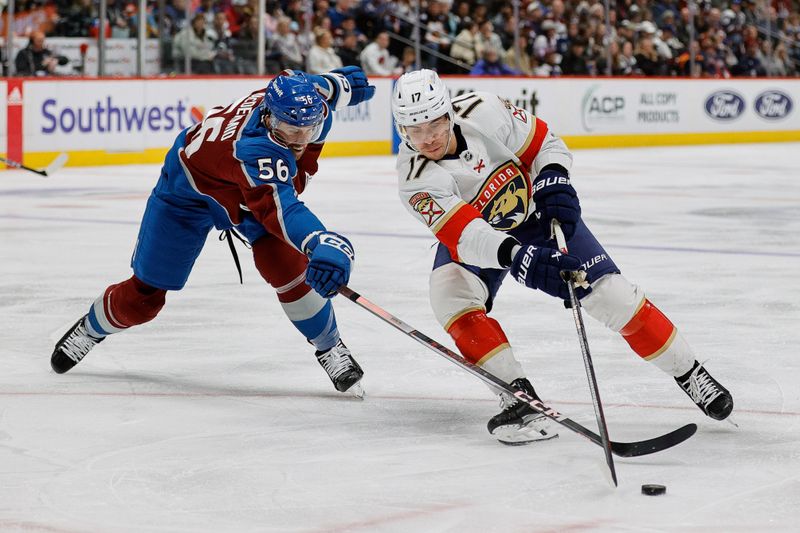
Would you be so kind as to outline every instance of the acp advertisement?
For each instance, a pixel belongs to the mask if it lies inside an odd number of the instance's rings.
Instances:
[[[761,133],[748,140],[787,140],[787,133],[800,140],[800,123],[797,106],[800,101],[800,80],[782,79],[727,80],[560,78],[508,78],[500,82],[496,79],[457,77],[446,79],[452,96],[476,90],[494,92],[545,120],[553,131],[562,136],[580,140],[595,138],[602,142],[612,140],[656,140],[659,136],[665,145],[672,141],[703,142],[697,135],[710,134],[709,138],[723,143],[727,133],[732,142],[744,134]]]

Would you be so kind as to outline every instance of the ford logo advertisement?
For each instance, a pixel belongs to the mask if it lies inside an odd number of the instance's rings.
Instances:
[[[743,97],[732,91],[725,90],[712,93],[705,101],[705,110],[708,116],[715,120],[726,121],[733,120],[737,118],[744,112],[745,104]]]
[[[770,120],[779,120],[787,117],[791,112],[793,107],[793,103],[790,97],[786,94],[780,91],[774,90],[767,90],[758,95],[755,101],[754,108],[757,114],[763,118]]]

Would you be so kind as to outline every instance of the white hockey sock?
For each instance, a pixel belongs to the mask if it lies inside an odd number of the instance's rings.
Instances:
[[[518,378],[525,377],[521,364],[514,357],[512,349],[509,347],[502,350],[484,362],[480,364],[481,368],[489,372],[507,383],[510,383]]]

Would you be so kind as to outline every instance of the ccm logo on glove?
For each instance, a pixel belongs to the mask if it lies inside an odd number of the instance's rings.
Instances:
[[[338,249],[348,256],[352,262],[355,260],[354,251],[351,244],[345,238],[333,233],[322,233],[319,237],[319,244],[333,247]]]
[[[332,232],[319,232],[310,237],[306,250],[309,260],[306,271],[306,283],[326,299],[335,295],[340,287],[347,284],[355,257],[353,247],[346,237]]]

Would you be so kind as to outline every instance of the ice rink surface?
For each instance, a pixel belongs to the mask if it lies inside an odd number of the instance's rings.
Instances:
[[[154,322],[109,338],[70,373],[56,376],[48,366],[53,344],[107,285],[130,277],[129,260],[147,195],[158,177],[158,166],[67,168],[47,179],[22,171],[0,172],[0,360],[0,532],[328,532],[797,531],[800,527],[800,286],[800,144],[577,151],[572,175],[589,225],[618,264],[679,327],[713,374],[734,394],[737,427],[705,418],[668,376],[637,358],[620,338],[587,317],[588,333],[612,439],[622,441],[650,438],[694,421],[700,427],[693,439],[660,454],[616,461],[621,486],[614,491],[604,478],[602,449],[564,429],[559,439],[518,448],[499,445],[485,430],[486,421],[498,411],[496,399],[481,382],[339,296],[335,301],[341,332],[365,371],[365,401],[337,394],[313,356],[313,349],[293,329],[241,245],[245,284],[240,286],[227,246],[212,233],[185,290],[168,295],[166,307]],[[427,279],[432,260],[432,236],[407,214],[397,198],[393,158],[326,159],[303,199],[329,227],[351,237],[358,255],[351,287],[434,338],[453,346],[432,315],[427,298]],[[573,319],[559,302],[507,280],[494,310],[542,397],[574,420],[596,429]],[[642,483],[666,484],[666,496],[641,496]]]

